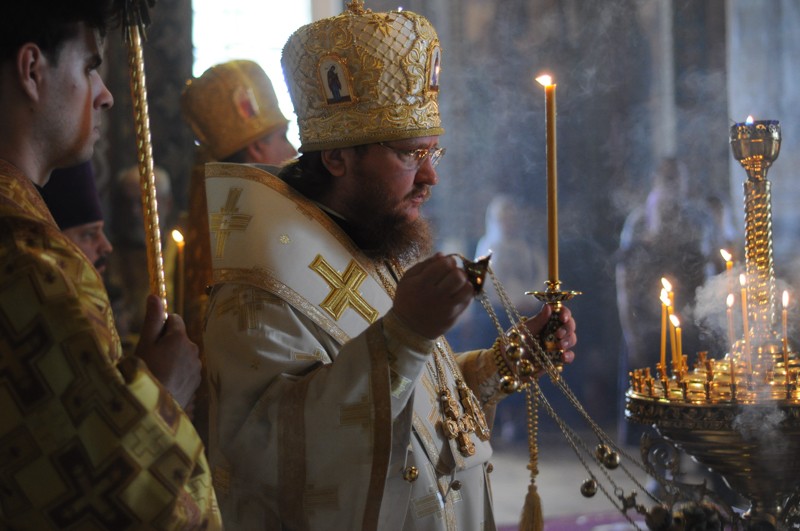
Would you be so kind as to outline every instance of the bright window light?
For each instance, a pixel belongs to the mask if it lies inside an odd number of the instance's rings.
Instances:
[[[280,64],[281,51],[290,34],[301,26],[311,22],[311,0],[293,0],[289,2],[240,0],[193,0],[194,19],[193,24],[194,62],[192,74],[196,77],[215,64],[235,59],[248,59],[259,63],[272,81],[281,109],[286,117],[290,119],[288,138],[297,147],[300,143],[296,120]]]

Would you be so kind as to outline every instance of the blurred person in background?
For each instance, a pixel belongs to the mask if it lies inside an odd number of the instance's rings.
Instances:
[[[109,255],[113,252],[113,248],[105,233],[105,226],[103,213],[96,187],[94,171],[90,160],[76,166],[54,170],[47,184],[41,189],[41,193],[55,221],[63,233],[78,246],[101,275],[105,272]]]

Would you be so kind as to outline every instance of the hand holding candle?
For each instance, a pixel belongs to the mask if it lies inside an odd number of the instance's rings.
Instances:
[[[545,291],[525,292],[534,296],[551,306],[553,312],[542,334],[545,345],[556,343],[555,333],[561,326],[559,315],[563,303],[581,292],[573,291],[561,291],[559,273],[557,182],[556,153],[556,130],[555,85],[548,74],[535,78],[545,88],[546,117],[546,139],[547,179],[546,184],[548,252],[548,277]],[[558,356],[560,351],[547,348],[548,352],[555,352]],[[555,363],[560,364],[560,359],[556,358]]]
[[[546,149],[547,171],[547,208],[548,222],[547,226],[548,242],[548,280],[554,289],[558,288],[559,281],[558,244],[557,181],[557,161],[556,156],[557,152],[556,139],[556,105],[555,92],[556,86],[549,75],[541,75],[535,79],[545,88],[546,118]]]

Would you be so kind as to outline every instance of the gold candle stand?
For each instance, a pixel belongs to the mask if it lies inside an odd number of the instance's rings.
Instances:
[[[130,82],[135,125],[137,149],[137,162],[140,178],[141,196],[150,286],[151,293],[158,295],[167,310],[167,298],[158,213],[148,107],[142,43],[142,36],[146,25],[150,22],[148,10],[143,0],[125,0],[123,18],[125,26],[125,40],[128,47],[128,64],[130,72]]]
[[[626,414],[631,421],[653,425],[664,439],[723,477],[731,488],[748,499],[751,505],[734,528],[757,529],[796,529],[800,524],[800,428],[800,394],[798,390],[798,357],[777,329],[775,283],[772,243],[771,194],[767,171],[779,155],[781,139],[780,124],[771,120],[755,121],[749,120],[731,126],[730,141],[734,158],[741,163],[747,174],[744,190],[747,320],[750,324],[739,341],[734,341],[725,359],[715,360],[700,356],[692,371],[685,367],[669,380],[662,367],[658,383],[647,368],[631,372],[631,386],[626,394]]]

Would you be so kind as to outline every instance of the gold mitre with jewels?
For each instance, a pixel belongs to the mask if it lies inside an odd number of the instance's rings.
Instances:
[[[258,64],[249,60],[233,60],[210,67],[199,78],[187,81],[181,96],[181,105],[184,118],[191,128],[202,146],[217,160],[223,160],[279,127],[289,123],[281,111],[270,79]]]
[[[352,0],[341,15],[317,21],[302,27],[292,34],[283,49],[282,65],[299,125],[302,152],[339,148],[371,143],[443,134],[438,106],[439,76],[441,65],[441,48],[435,29],[427,19],[415,13],[402,10],[376,13],[364,8],[361,0]]]

